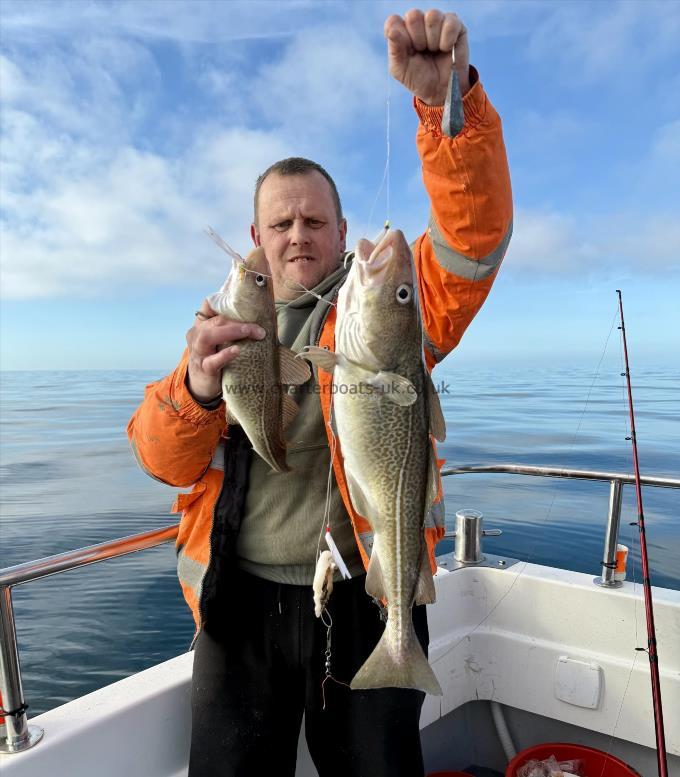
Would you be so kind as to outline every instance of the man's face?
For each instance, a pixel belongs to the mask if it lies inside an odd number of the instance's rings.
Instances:
[[[273,277],[275,298],[279,300],[295,300],[306,289],[313,288],[337,268],[344,249],[347,225],[345,220],[338,221],[330,185],[320,173],[314,170],[308,173],[283,176],[273,173],[266,177],[260,188],[258,206],[258,224],[251,227],[251,233],[255,246],[263,246]]]

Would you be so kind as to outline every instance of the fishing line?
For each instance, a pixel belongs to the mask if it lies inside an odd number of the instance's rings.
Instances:
[[[325,660],[324,667],[325,669],[324,678],[321,685],[322,699],[322,708],[324,711],[326,707],[325,690],[325,684],[329,679],[350,689],[350,685],[334,677],[331,672],[331,660],[332,656],[331,631],[333,623],[332,618],[328,610],[324,607],[320,617],[326,629],[326,649],[324,655]]]
[[[610,737],[609,743],[605,753],[610,754],[613,741],[615,737],[615,732],[621,717],[625,699],[627,694],[637,658],[639,652],[635,652],[622,697],[619,707],[613,731]],[[603,777],[606,769],[609,764],[609,759],[603,759],[602,768],[599,777]]]
[[[470,631],[442,654],[440,658],[447,655],[472,634],[492,615],[512,589],[519,578],[525,570],[533,553],[536,543],[534,543],[522,568],[517,574],[508,589],[485,617]],[[630,667],[614,725],[606,752],[610,752],[620,720],[639,652],[650,653],[648,649],[636,647]],[[587,396],[586,405],[582,414],[570,448],[571,452],[580,428],[592,390],[599,373],[599,369],[604,358],[614,325],[619,315],[619,311],[617,310],[605,343],[604,349],[597,366],[596,373]],[[632,559],[633,589],[633,597],[635,632],[635,644],[639,643],[637,588],[637,574],[635,564],[634,553],[631,553]],[[551,512],[555,500],[556,494],[542,523],[545,524]],[[635,533],[633,529],[629,547],[633,550],[635,543]],[[600,776],[604,775],[609,760],[604,759]],[[627,370],[620,372],[622,376],[627,375]],[[631,527],[638,526],[637,522],[632,522]],[[637,540],[640,546],[642,544],[638,535]]]
[[[612,746],[618,726],[634,670],[637,658],[640,650],[635,648],[624,691],[619,706],[614,726],[605,752],[611,752]],[[638,621],[637,580],[637,574],[635,564],[634,553],[630,552],[631,559],[633,583],[633,599],[635,631],[635,644],[639,644]],[[635,537],[634,524],[630,524],[631,536],[629,540],[629,546],[632,552],[635,542]],[[599,777],[603,777],[607,763],[605,759]]]
[[[203,231],[216,243],[216,245],[229,255],[238,266],[239,272],[243,272],[260,275],[269,279],[274,277],[270,274],[245,267],[245,259],[234,249],[217,233],[209,226]]]
[[[330,506],[332,490],[333,470],[333,464],[337,445],[336,441],[336,437],[329,417],[327,424],[331,436],[330,459],[327,481],[325,505],[321,529],[319,536],[317,546],[316,559],[318,563],[321,552],[321,542],[326,530],[330,531]],[[332,394],[331,396],[331,414],[332,412]]]
[[[326,500],[322,525],[318,540],[316,557],[318,562],[321,554],[320,547],[322,538],[325,532],[330,533],[330,507],[332,487],[333,465],[337,444],[336,438],[330,418],[332,414],[332,394],[331,396],[331,410],[327,424],[331,438],[329,471],[327,481]],[[324,677],[321,684],[322,704],[322,710],[326,708],[325,686],[327,681],[330,680],[349,688],[349,684],[335,678],[331,671],[332,647],[332,630],[333,622],[329,610],[324,606],[320,618],[326,629],[326,649],[324,655]]]
[[[391,150],[391,83],[392,79],[389,70],[389,59],[388,62],[386,92],[386,160],[382,179],[377,193],[370,209],[368,223],[370,232],[373,232],[373,216],[376,205],[385,185],[386,185],[386,218],[385,223],[389,225],[390,219],[390,172]]]
[[[251,269],[245,266],[245,259],[217,234],[209,225],[204,231],[220,248],[230,256],[238,266],[240,272],[255,274],[272,280],[274,275]],[[318,300],[326,303],[336,308],[335,302],[327,300],[312,290],[307,288],[300,282],[287,279],[283,285],[293,291],[297,291],[291,285],[295,284],[303,291],[310,294]],[[297,300],[292,300],[283,307],[287,307]]]
[[[633,601],[635,632],[635,646],[639,645],[639,624],[637,578],[637,570],[635,560],[635,548],[641,555],[640,536],[635,531],[636,522],[629,523],[630,535],[628,539],[629,555],[632,571]],[[640,652],[649,652],[643,648],[635,647],[633,657],[628,676],[606,752],[610,752],[613,741],[617,730],[637,659]],[[623,333],[622,325],[618,327],[621,331],[619,353],[621,371],[620,375],[621,379],[622,401],[625,405],[626,384],[624,378],[626,374],[623,347]],[[624,412],[624,421],[625,439],[631,439],[630,421],[628,417]],[[599,777],[603,777],[607,763],[605,760]],[[626,466],[630,458],[630,452],[626,459]]]
[[[387,115],[386,142],[387,157],[386,162],[386,223],[389,224],[390,220],[391,207],[390,198],[391,191],[390,174],[391,140],[390,125],[391,105],[390,101],[391,79],[388,71],[387,84],[387,101],[386,111]]]
[[[333,307],[337,307],[336,303],[327,299],[310,289],[306,287],[298,281],[288,279],[284,282],[284,286],[292,291],[298,291],[292,287],[292,283],[300,287],[304,292],[308,293],[314,297],[319,301],[323,302]],[[286,307],[299,300],[295,299],[288,302],[284,307]]]
[[[437,660],[446,656],[454,650],[464,641],[477,631],[491,616],[511,592],[517,582],[524,572],[534,554],[535,549],[539,541],[537,536],[530,548],[525,560],[518,562],[523,565],[516,574],[510,585],[491,609],[474,627],[440,655]],[[582,413],[576,430],[572,438],[568,454],[572,453],[583,420],[592,391],[599,374],[599,369],[604,359],[611,336],[618,314],[615,314],[605,342],[603,351],[596,368],[594,377],[586,399],[586,404]],[[541,528],[544,528],[550,516],[558,494],[557,488],[555,488],[547,513],[541,521]]]

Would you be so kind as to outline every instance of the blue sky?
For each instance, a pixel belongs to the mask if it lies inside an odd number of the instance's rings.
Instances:
[[[336,178],[350,226],[349,241],[375,233],[387,214],[384,190],[370,218],[385,166],[386,103],[389,94],[391,124],[390,219],[412,239],[425,228],[428,212],[414,141],[416,120],[407,91],[387,78],[383,20],[412,6],[397,2],[144,2],[4,2],[1,20],[0,94],[2,103],[0,368],[5,369],[171,369],[182,351],[185,333],[202,298],[220,286],[228,269],[225,257],[202,232],[208,223],[241,252],[248,250],[254,177],[274,160],[294,154],[319,160]],[[680,364],[680,2],[552,2],[479,0],[452,5],[469,29],[471,59],[503,120],[515,200],[515,232],[509,253],[488,302],[451,359],[451,366],[534,364],[595,367],[610,329],[618,288],[623,289],[632,358],[640,365]]]

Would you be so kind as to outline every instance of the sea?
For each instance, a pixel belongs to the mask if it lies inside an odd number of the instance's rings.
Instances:
[[[137,467],[124,430],[147,385],[162,373],[147,371],[0,372],[0,567],[6,567],[176,523],[169,510],[178,490],[151,479]],[[12,589],[24,689],[31,717],[188,650],[195,627],[176,580],[174,547],[170,544],[52,576]],[[633,472],[625,392],[619,364],[604,364],[600,368],[518,369],[438,368],[435,375],[449,435],[439,451],[450,466],[505,463]],[[608,483],[490,474],[468,474],[443,479],[448,521],[463,507],[482,511],[485,527],[502,529],[502,535],[485,538],[485,551],[598,576],[601,571],[609,491]],[[641,473],[680,478],[680,370],[647,368],[634,373],[633,386]],[[643,491],[652,584],[680,590],[680,490],[646,487]],[[639,547],[634,487],[625,486],[620,541],[630,547],[628,578],[640,579]],[[441,551],[453,549],[451,540],[440,544]]]

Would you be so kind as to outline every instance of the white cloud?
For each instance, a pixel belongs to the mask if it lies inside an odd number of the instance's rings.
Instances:
[[[27,298],[54,295],[112,294],[117,286],[130,282],[158,286],[190,282],[197,277],[221,278],[227,263],[200,231],[210,223],[236,245],[247,249],[247,228],[252,214],[252,183],[263,167],[265,155],[290,156],[290,149],[273,135],[236,129],[212,134],[205,132],[183,159],[174,161],[123,146],[112,159],[82,172],[77,179],[54,177],[47,186],[25,198],[14,198],[14,205],[27,210],[2,231],[2,295],[9,298]]]
[[[238,90],[239,84],[239,76],[235,73],[212,65],[208,65],[199,72],[197,79],[200,85],[205,91],[214,96],[221,99],[225,98],[230,99],[234,93]]]
[[[680,225],[677,219],[668,214],[651,215],[623,212],[585,219],[554,212],[519,209],[516,213],[513,238],[509,249],[505,271],[540,277],[553,274],[582,277],[613,277],[634,272],[674,272],[680,271]]]
[[[506,271],[516,270],[544,274],[575,272],[587,268],[594,257],[594,248],[578,236],[577,224],[573,218],[559,213],[551,212],[540,212],[523,209],[518,209],[515,215],[513,236],[506,261]]]
[[[18,99],[22,93],[26,91],[26,82],[23,74],[16,64],[0,53],[0,98],[4,102],[12,102]]]
[[[296,153],[316,158],[336,172],[341,191],[368,203],[365,213],[349,211],[353,238],[381,226],[384,195],[368,225],[372,193],[366,193],[366,178],[353,174],[366,164],[363,141],[382,127],[387,75],[381,47],[382,22],[387,13],[406,9],[383,4],[367,7],[303,2],[258,6],[236,3],[80,3],[76,15],[73,3],[21,3],[3,6],[3,22],[11,44],[6,57],[0,57],[3,108],[2,177],[2,296],[18,298],[111,293],[124,281],[152,285],[191,283],[197,276],[221,278],[224,259],[200,233],[207,223],[245,251],[255,176],[275,160]],[[574,215],[519,208],[508,266],[533,272],[591,272],[617,264],[671,266],[677,253],[678,231],[669,217],[625,213],[587,224]],[[579,31],[576,15],[563,5],[552,14],[521,2],[514,17],[506,3],[465,4],[461,17],[503,30],[502,20],[512,17],[511,32],[523,34],[522,19],[538,13],[550,18],[534,40],[537,52],[551,34],[568,43]],[[214,105],[182,103],[153,46],[163,37],[182,44],[187,88],[209,94]],[[399,196],[392,185],[392,221],[412,239],[423,229],[426,210],[420,183],[411,188],[408,176]],[[228,52],[219,59],[191,43],[283,35],[272,54],[261,61]],[[550,123],[530,110],[526,121],[543,132],[543,141],[555,143],[584,129],[568,112],[554,114]],[[678,121],[657,130],[648,156],[662,164],[678,160]],[[611,47],[616,57],[640,13],[615,7]],[[570,54],[594,62],[586,30]],[[347,27],[348,14],[357,24]]]
[[[680,120],[676,119],[646,130],[649,138],[647,151],[632,159],[627,156],[615,157],[610,174],[612,181],[587,180],[583,185],[592,203],[607,198],[597,212],[589,210],[577,201],[558,212],[551,206],[527,208],[516,204],[514,232],[508,255],[507,271],[540,275],[555,274],[611,277],[621,274],[656,271],[667,273],[680,271],[680,222],[677,217],[678,199],[677,179],[680,174]],[[540,114],[528,112],[529,121],[521,126],[523,131],[533,124],[537,131],[527,134],[536,148],[544,143],[557,147],[588,134],[588,129],[572,127],[569,116]],[[547,134],[541,135],[538,130],[545,125]],[[612,189],[618,182],[618,192]]]
[[[290,0],[254,3],[243,0],[119,0],[114,4],[85,0],[46,0],[39,2],[24,0],[3,0],[3,27],[11,40],[34,44],[77,37],[83,40],[105,33],[150,42],[168,40],[181,44],[222,43],[263,39],[279,39],[299,34],[300,30],[311,26],[350,24],[354,29],[374,30],[373,35],[380,37],[384,20],[392,13],[402,14],[414,5],[411,0],[348,3],[311,0]],[[573,77],[610,74],[620,66],[641,70],[675,49],[680,29],[680,14],[677,3],[660,0],[620,0],[616,2],[536,2],[532,0],[460,0],[455,9],[470,30],[472,40],[530,36],[530,54],[541,62],[559,60]]]
[[[330,132],[337,134],[351,132],[359,121],[372,122],[384,107],[386,91],[386,65],[383,56],[379,55],[366,38],[348,28],[332,27],[326,28],[306,29],[291,41],[281,59],[262,66],[250,86],[249,92],[267,121],[299,136]]]
[[[0,146],[0,158],[2,166],[2,175],[0,179],[3,207],[20,213],[22,208],[15,207],[14,201],[29,191],[30,182],[36,183],[50,177],[56,165],[68,165],[72,154],[76,153],[73,141],[63,133],[53,132],[40,117],[24,111],[6,108],[2,110],[3,140]],[[21,207],[26,203],[20,202]]]
[[[161,77],[153,58],[145,48],[133,42],[103,38],[91,38],[74,50],[63,50],[55,46],[43,46],[39,53],[28,49],[16,52],[13,59],[4,56],[1,61],[2,103],[19,108],[50,123],[52,132],[64,132],[76,137],[87,136],[94,142],[111,144],[123,142],[131,137],[138,122],[144,119],[143,106],[137,98],[142,94],[152,94]],[[141,78],[144,83],[144,91],[138,88]]]
[[[663,214],[637,218],[635,214],[624,214],[611,219],[607,245],[612,255],[618,259],[620,257],[627,266],[647,272],[666,274],[670,271],[680,271],[680,221],[675,215]]]
[[[530,28],[528,50],[530,57],[544,68],[554,63],[559,65],[562,76],[576,88],[586,83],[607,79],[608,87],[625,88],[629,78],[644,78],[660,60],[675,53],[680,32],[680,8],[677,3],[662,0],[639,2],[620,1],[613,3],[552,3],[540,4],[540,14]]]
[[[6,216],[2,226],[2,296],[16,298],[110,293],[125,280],[139,285],[178,284],[224,266],[224,259],[200,233],[208,222],[245,251],[248,227],[252,216],[252,192],[256,175],[277,159],[306,151],[313,159],[334,154],[342,126],[370,115],[382,104],[377,81],[384,87],[384,65],[366,41],[349,29],[320,29],[309,46],[300,35],[292,37],[279,58],[246,75],[202,65],[186,74],[189,84],[192,77],[217,94],[217,107],[230,106],[226,114],[208,110],[196,118],[182,114],[172,117],[173,153],[163,153],[147,141],[141,128],[161,90],[161,75],[151,50],[132,40],[95,36],[75,50],[52,45],[36,50],[19,47],[1,61],[4,90],[1,197]],[[244,126],[255,109],[264,114],[271,129],[257,130]],[[91,22],[102,10],[85,5],[82,19]],[[64,20],[58,9],[48,16],[57,30]]]
[[[172,40],[177,42],[200,43],[282,37],[295,32],[299,27],[299,19],[307,17],[312,9],[317,20],[328,15],[324,5],[310,0],[288,0],[284,3],[259,3],[213,0],[119,0],[115,5],[87,0],[46,0],[42,2],[33,2],[5,0],[3,4],[3,25],[14,40],[37,43],[47,38],[51,39],[71,36],[74,31],[85,34],[99,34],[103,29],[113,35],[120,35],[149,40]],[[333,16],[338,9],[330,5],[329,11]]]

